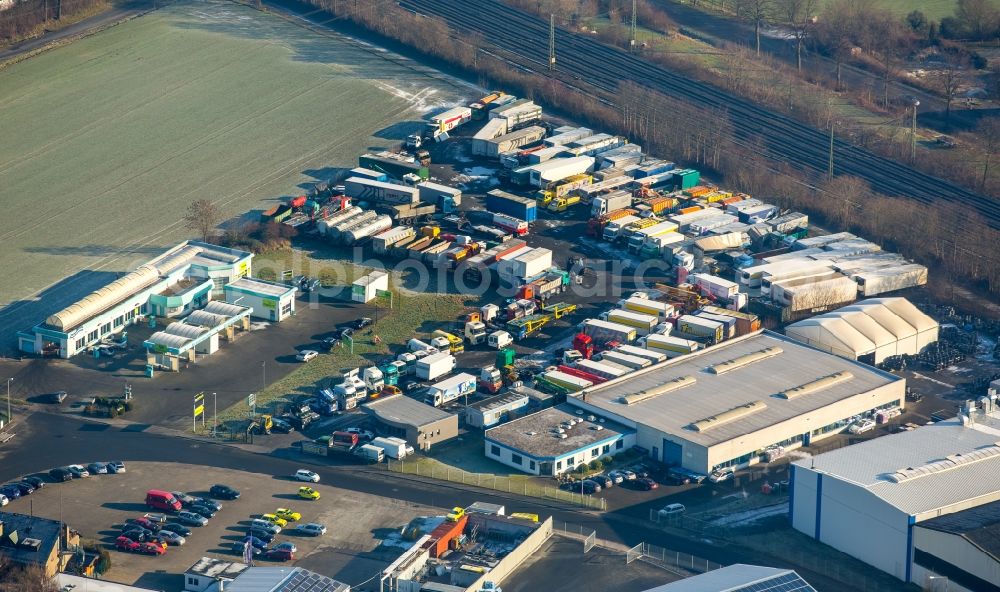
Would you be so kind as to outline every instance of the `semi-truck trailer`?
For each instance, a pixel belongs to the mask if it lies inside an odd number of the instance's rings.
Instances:
[[[627,246],[629,252],[636,253],[640,252],[647,239],[655,238],[661,236],[673,233],[677,230],[677,226],[674,222],[664,221],[640,230],[631,236],[629,238]]]
[[[449,373],[456,367],[457,362],[454,356],[447,352],[441,352],[429,355],[416,362],[415,369],[415,374],[419,380],[433,380]]]
[[[654,332],[656,327],[659,322],[659,317],[633,311],[617,309],[609,312],[606,320],[610,322],[624,325],[635,328],[639,336],[643,336]]]
[[[444,134],[469,121],[472,119],[472,109],[469,107],[456,107],[433,116],[427,124],[425,130],[425,137],[429,138],[438,139]]]
[[[591,203],[591,216],[600,216],[617,209],[627,208],[632,205],[632,197],[630,193],[625,191],[615,191],[611,193],[594,197]]]
[[[427,390],[424,402],[435,407],[439,407],[463,396],[474,393],[477,388],[477,378],[471,374],[465,373],[460,373],[455,376],[430,386]]]
[[[595,319],[589,319],[584,322],[583,329],[583,333],[591,337],[593,341],[599,344],[612,341],[616,341],[620,343],[629,343],[634,342],[637,336],[637,332],[635,328],[617,323]]]
[[[644,338],[640,343],[646,349],[664,354],[669,358],[673,358],[692,353],[700,348],[698,342],[668,335],[652,334]]]

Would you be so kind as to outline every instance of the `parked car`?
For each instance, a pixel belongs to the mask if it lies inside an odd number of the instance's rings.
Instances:
[[[307,362],[313,359],[318,356],[318,352],[314,350],[301,350],[296,356],[296,360],[302,362]]]
[[[205,505],[199,504],[192,504],[187,510],[193,513],[198,514],[208,519],[214,518],[217,512],[212,508]]]
[[[107,463],[108,472],[118,474],[122,473],[126,473],[126,467],[123,461],[112,461]]]
[[[217,484],[210,487],[210,494],[216,498],[234,500],[240,498],[240,491],[225,485]]]
[[[876,428],[876,422],[871,419],[863,419],[856,422],[848,428],[848,432],[852,434],[857,435],[865,433]]]
[[[190,536],[192,532],[189,528],[179,523],[175,522],[169,522],[163,525],[162,529],[176,534],[185,537]]]
[[[75,478],[83,478],[91,476],[86,468],[80,465],[70,465],[65,467],[72,475]]]
[[[684,513],[686,509],[684,505],[679,503],[672,503],[659,510],[658,515],[662,518],[667,518],[676,516]]]
[[[602,490],[601,486],[598,482],[588,478],[582,481],[581,484],[582,492],[588,494],[598,493]]]
[[[145,529],[138,527],[131,527],[122,531],[121,536],[125,537],[137,543],[149,540],[153,536],[153,533]]]
[[[2,494],[0,494],[0,507],[2,507],[8,505],[10,500],[9,499],[6,495]]]
[[[20,498],[22,494],[19,488],[8,485],[0,487],[0,493],[7,497],[11,501],[12,501]]]
[[[28,483],[22,481],[8,484],[8,486],[18,489],[22,496],[30,495],[35,492],[35,488]]]
[[[262,520],[269,522],[283,528],[287,525],[287,520],[279,517],[274,514],[264,514],[260,516]]]
[[[631,481],[637,479],[638,477],[635,472],[625,469],[621,471],[622,475],[626,481]]]
[[[332,337],[327,337],[322,340],[322,342],[328,349],[332,350],[340,344],[340,338],[335,336],[330,336]]]
[[[647,491],[657,489],[659,486],[653,479],[646,477],[644,478],[640,478],[636,480],[636,486],[641,490]]]
[[[106,463],[95,462],[88,464],[86,468],[91,475],[104,474],[108,474],[108,468]]]
[[[360,440],[366,440],[370,441],[375,437],[373,432],[356,427],[348,427],[345,431],[349,433],[353,433],[358,435]]]
[[[71,472],[64,468],[56,468],[49,471],[49,476],[56,482],[63,482],[70,481],[74,478]]]
[[[279,550],[288,551],[289,553],[293,553],[297,552],[297,547],[292,543],[287,541],[275,545],[270,549],[275,550]]]
[[[161,525],[150,520],[144,517],[138,518],[129,518],[125,520],[126,527],[130,525],[135,525],[148,530],[154,533],[161,530]]]
[[[151,522],[160,526],[164,525],[168,520],[168,516],[164,514],[154,513],[147,513],[142,517]]]
[[[201,499],[182,492],[175,491],[170,493],[181,503],[183,507],[188,507],[196,502]]]
[[[280,418],[274,417],[276,418],[272,418],[272,432],[279,433],[290,433],[293,429],[292,424],[285,420]]]
[[[248,531],[248,536],[252,536],[261,540],[267,543],[272,542],[275,536],[275,534],[269,531],[267,531],[261,528],[257,528],[251,527]]]
[[[254,536],[247,536],[243,542],[248,542],[254,547],[258,549],[267,549],[269,542]]]
[[[179,511],[176,516],[178,521],[185,525],[192,526],[204,526],[209,522],[206,518],[196,513],[188,511]]]
[[[301,514],[290,509],[284,508],[277,508],[274,515],[289,522],[295,522],[301,520]]]
[[[236,541],[231,544],[231,547],[234,553],[238,555],[243,555],[245,551],[246,547],[246,541]],[[251,552],[252,556],[257,557],[261,555],[263,551],[259,548],[251,546],[252,551]]]
[[[598,483],[602,488],[607,489],[612,487],[614,483],[612,479],[605,475],[594,475],[590,479]]]
[[[613,470],[608,473],[608,477],[612,480],[614,484],[621,484],[625,479],[624,475],[618,470]]]
[[[324,525],[317,523],[305,523],[297,526],[296,531],[301,534],[309,536],[319,536],[325,534],[327,530]]]
[[[734,478],[735,472],[732,468],[727,467],[713,471],[708,478],[711,483],[719,483],[730,480]]]
[[[123,551],[131,552],[135,552],[139,547],[139,543],[134,541],[126,536],[120,536],[116,538],[115,543],[116,548]]]
[[[263,553],[263,557],[270,560],[279,561],[287,561],[294,560],[294,554],[286,549],[271,549]]]
[[[170,545],[177,546],[183,545],[186,541],[185,537],[172,531],[166,530],[161,530],[156,536],[155,538]]]
[[[309,500],[316,500],[320,499],[320,493],[312,488],[313,487],[303,486],[298,489],[298,497]]]
[[[354,324],[354,329],[359,330],[369,326],[374,323],[373,318],[363,317],[356,320]]]
[[[41,477],[37,476],[27,476],[22,481],[26,482],[32,485],[36,490],[41,488],[45,486],[45,481]]]
[[[261,519],[252,519],[250,525],[251,529],[260,529],[273,534],[279,534],[281,531],[281,527],[274,523]]]
[[[198,505],[205,506],[212,509],[216,511],[220,511],[223,507],[221,503],[217,501],[210,498],[202,497],[196,497],[191,505]]]
[[[454,507],[450,513],[446,517],[447,520],[453,522],[458,522],[465,514],[465,509],[461,507]]]
[[[141,554],[152,555],[163,555],[166,551],[166,543],[156,542],[146,542],[140,544],[137,552]]]
[[[311,482],[315,483],[320,481],[320,476],[316,473],[312,471],[304,469],[300,469],[296,471],[294,476],[296,480],[302,481]]]

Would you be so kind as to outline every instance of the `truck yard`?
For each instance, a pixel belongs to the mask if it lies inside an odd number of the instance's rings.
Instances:
[[[165,175],[185,178],[172,192],[155,198],[168,213],[133,225],[123,218],[112,224],[125,230],[114,248],[80,248],[81,236],[25,238],[43,219],[20,220],[23,258],[2,268],[15,278],[26,268],[46,268],[1,291],[13,302],[0,310],[0,335],[18,343],[0,363],[8,392],[8,411],[0,414],[0,460],[63,489],[79,485],[68,504],[96,505],[77,525],[115,558],[110,580],[178,591],[184,569],[207,552],[244,565],[239,546],[250,523],[194,529],[213,543],[170,548],[149,559],[105,527],[135,509],[146,486],[200,491],[223,477],[253,493],[225,503],[225,514],[249,501],[315,509],[308,520],[351,527],[301,544],[288,562],[365,590],[481,591],[578,588],[613,574],[635,592],[735,563],[756,562],[796,570],[818,589],[905,590],[919,582],[870,568],[846,553],[821,566],[805,558],[829,548],[807,536],[794,560],[761,540],[770,532],[787,543],[802,535],[789,525],[794,462],[949,420],[969,404],[991,414],[1000,384],[1000,315],[960,311],[931,297],[936,272],[893,251],[877,237],[832,231],[767,197],[735,192],[671,154],[653,154],[626,138],[552,115],[531,99],[427,74],[432,71],[397,55],[375,74],[369,44],[311,29],[318,56],[295,44],[261,47],[285,94],[249,106],[241,118],[169,143],[153,167],[113,188],[95,182],[80,189],[80,205],[155,193]],[[264,40],[289,39],[297,24],[238,4],[211,2],[207,13],[184,1],[118,26],[142,31],[183,30],[188,45],[226,43],[232,56],[250,51],[258,37],[235,29],[234,19],[252,21]],[[78,424],[80,432],[104,430],[136,472],[60,485],[48,466],[26,467],[34,435]],[[184,236],[178,202],[205,195],[228,217],[202,237],[164,248]],[[81,47],[102,56],[99,68],[115,67],[114,48],[128,40],[112,29],[15,66],[50,68],[58,52]],[[265,480],[250,458],[270,468],[299,462],[323,475],[313,495],[284,473]],[[62,521],[62,489],[35,494],[33,514]],[[47,258],[64,252],[67,290],[28,297],[54,277]],[[11,156],[8,191],[23,189],[36,160]],[[245,161],[221,174],[202,149]],[[348,104],[318,115],[286,93],[310,94],[310,104]],[[220,451],[218,479],[209,459],[192,460],[200,446]],[[554,579],[549,567],[572,570],[578,563],[594,574]],[[145,431],[141,455],[128,455],[129,431]],[[81,131],[58,150],[88,153],[72,142],[99,142]],[[53,442],[41,445],[44,462],[68,454]],[[493,510],[476,512],[473,495],[489,496]],[[287,123],[306,119],[324,122],[304,132]],[[192,89],[189,104],[211,103],[204,90]],[[442,1],[407,0],[404,4],[438,10]],[[0,120],[27,113],[15,99]],[[101,237],[113,222],[101,222],[83,237]],[[539,553],[522,566],[519,544]],[[160,166],[176,158],[190,176]],[[78,435],[88,451],[99,445],[92,436]],[[268,543],[259,549],[271,557],[286,557]],[[256,126],[260,139],[235,133]],[[503,562],[518,555],[517,573]]]

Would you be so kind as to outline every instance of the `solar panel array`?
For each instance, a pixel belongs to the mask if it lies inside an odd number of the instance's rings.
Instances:
[[[782,575],[776,576],[765,581],[759,582],[731,590],[728,592],[817,592],[814,588],[794,572],[790,572]]]
[[[282,584],[275,592],[340,592],[347,589],[347,586],[328,577],[306,570],[296,569],[290,578],[286,579]]]

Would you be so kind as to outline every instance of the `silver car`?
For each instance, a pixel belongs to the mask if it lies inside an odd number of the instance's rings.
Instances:
[[[300,534],[311,536],[319,536],[324,534],[328,531],[324,525],[317,523],[305,523],[297,526],[296,529]]]
[[[172,546],[179,546],[185,544],[186,540],[185,537],[171,531],[166,530],[162,530],[156,534],[156,538]]]
[[[204,526],[209,522],[206,518],[196,513],[187,511],[182,511],[177,513],[176,517],[181,524],[189,526]]]

